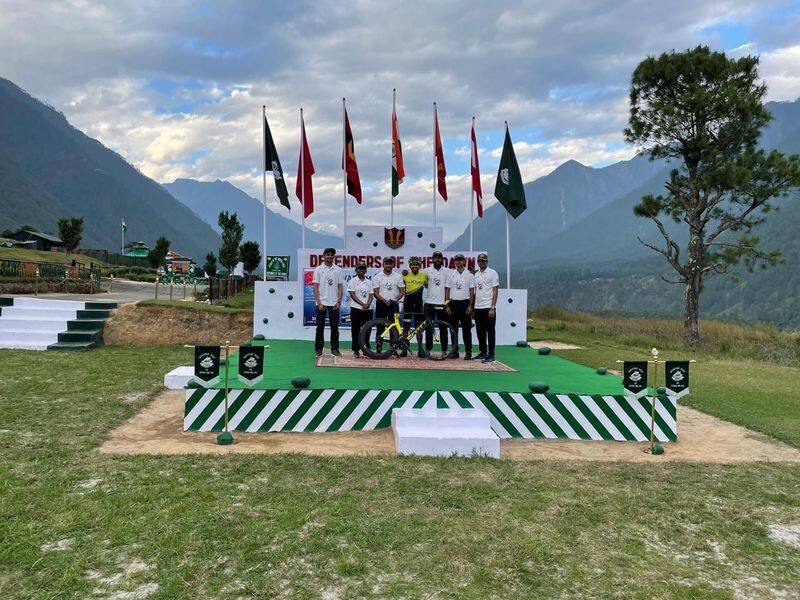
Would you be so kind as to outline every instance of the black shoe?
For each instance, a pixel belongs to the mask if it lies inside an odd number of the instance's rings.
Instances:
[[[407,349],[403,349],[400,354],[401,359],[402,358],[406,358],[408,356],[408,352]]]
[[[341,357],[341,354],[339,350],[338,349],[336,350],[332,350],[332,355],[337,357]]]
[[[492,356],[490,355],[483,359],[483,364],[490,364],[495,362],[495,358]]]
[[[449,356],[449,359],[458,359],[460,356],[458,352],[455,352]]]
[[[423,350],[419,350],[417,354],[418,358],[423,359],[428,357],[428,356],[427,352]]]
[[[360,358],[360,353],[358,351],[354,351],[353,353],[353,357],[356,359]]]
[[[466,353],[463,359],[463,360],[467,361],[472,360],[472,357],[470,353]]]
[[[486,354],[482,352],[481,352],[472,359],[473,360],[483,360],[486,358]]]

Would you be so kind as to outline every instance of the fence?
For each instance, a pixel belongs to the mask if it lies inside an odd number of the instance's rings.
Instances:
[[[248,275],[244,277],[224,278],[213,277],[208,280],[209,292],[209,298],[212,304],[216,301],[225,300],[232,298],[243,291],[252,284],[254,280],[253,276]]]
[[[150,267],[150,263],[146,257],[138,257],[126,256],[119,253],[111,252],[101,249],[81,249],[80,253],[85,255],[102,261],[110,265]]]
[[[68,275],[70,279],[81,280],[92,280],[99,282],[100,269],[90,269],[82,264],[68,265],[56,263],[23,261],[16,260],[0,259],[0,277],[8,278],[35,279],[38,271],[38,277],[44,279],[56,279],[63,280]]]

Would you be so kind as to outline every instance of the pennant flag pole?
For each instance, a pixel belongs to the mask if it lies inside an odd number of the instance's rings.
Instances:
[[[125,233],[127,230],[127,226],[124,218],[122,218],[121,223],[121,253],[119,254],[123,255],[124,253],[125,242],[124,241],[125,237]]]
[[[470,252],[473,252],[473,233],[474,209],[475,203],[477,200],[477,210],[479,219],[483,217],[482,198],[478,152],[475,129],[475,116],[472,117],[471,141],[471,193],[470,216]]]
[[[343,155],[342,160],[343,182],[343,238],[346,247],[347,235],[347,172],[348,151],[347,140],[347,128],[346,100],[343,96],[342,102],[343,116]]]
[[[314,210],[312,177],[315,171],[306,134],[303,114],[303,110],[301,107],[300,112],[301,137],[300,144],[300,153],[296,186],[296,196],[300,200],[302,208],[302,248],[305,248],[306,229],[305,224],[306,218],[312,214]]]
[[[436,104],[434,101],[434,147],[433,160],[434,164],[433,185],[433,212],[434,216],[433,221],[435,227],[437,222],[436,215],[436,197],[437,187],[439,193],[445,202],[447,201],[446,176],[446,170],[438,121],[438,113]]]
[[[262,105],[263,140],[262,149],[262,272],[263,281],[266,281],[266,270],[267,251],[266,240],[267,236],[266,217],[266,152],[267,138],[266,140],[267,124],[265,110],[265,105]]]
[[[509,214],[516,219],[527,207],[523,183],[511,140],[507,122],[505,122],[505,140],[498,170],[494,195],[506,210],[505,228],[506,232],[506,274],[507,288],[510,289],[510,257]]]
[[[351,195],[356,200],[358,204],[362,204],[362,195],[359,172],[356,160],[354,142],[353,137],[345,104],[345,100],[343,97],[343,157],[342,161],[343,177],[343,188],[344,216],[345,233],[347,226],[347,194]]]
[[[265,105],[262,105],[262,109],[264,146],[263,153],[262,204],[263,254],[264,280],[266,280],[267,230],[266,223],[266,172],[271,171],[274,177],[276,192],[279,198],[281,204],[290,210],[290,205],[288,197],[288,193],[281,164],[267,120],[265,110]]]
[[[390,225],[393,226],[394,208],[394,199],[399,193],[399,184],[403,181],[405,174],[402,153],[402,148],[399,136],[396,111],[396,89],[393,89],[392,133],[392,183],[390,213]]]

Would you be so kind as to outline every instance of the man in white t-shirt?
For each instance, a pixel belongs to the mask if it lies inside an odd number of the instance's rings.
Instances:
[[[339,349],[339,313],[343,289],[342,269],[334,263],[336,252],[335,248],[326,248],[323,253],[323,263],[316,267],[313,274],[312,285],[316,307],[316,326],[315,349],[317,358],[322,355],[324,344],[324,333],[326,316],[329,320],[331,331],[330,339],[332,355],[341,356]]]
[[[423,270],[427,277],[425,305],[425,315],[428,320],[438,319],[445,322],[450,320],[445,310],[445,287],[450,270],[443,265],[443,254],[437,250],[432,255],[432,265]],[[448,345],[447,329],[440,327],[440,336],[442,351],[446,352]],[[429,330],[426,334],[426,349],[429,353],[433,346],[433,340]]]
[[[385,257],[383,261],[383,271],[371,277],[374,296],[376,301],[375,318],[385,318],[393,321],[395,314],[399,314],[399,302],[405,294],[405,284],[401,275],[393,271],[396,260],[392,257]],[[383,327],[376,327],[376,336],[380,336],[383,332]],[[378,347],[382,345],[377,341]]]
[[[351,278],[347,287],[350,310],[352,345],[352,350],[355,358],[359,358],[360,354],[359,337],[360,331],[363,325],[373,318],[372,303],[374,294],[372,281],[366,277],[366,262],[359,262],[356,266],[356,276]]]
[[[450,358],[458,358],[458,339],[459,329],[461,329],[464,343],[465,360],[471,360],[472,356],[472,317],[474,298],[474,279],[472,274],[466,267],[466,260],[463,254],[458,253],[454,258],[456,268],[450,271],[445,288],[445,306],[454,328],[456,337],[453,341],[454,353]]]
[[[499,289],[499,278],[496,271],[488,267],[488,256],[484,253],[480,253],[477,258],[478,268],[473,275],[474,291],[474,315],[480,353],[474,359],[481,360],[485,363],[494,363],[495,345],[496,308]]]

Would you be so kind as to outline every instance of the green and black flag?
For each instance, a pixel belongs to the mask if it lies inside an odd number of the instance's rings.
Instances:
[[[264,170],[272,172],[274,177],[276,192],[280,200],[280,203],[288,209],[290,209],[290,204],[288,196],[288,192],[281,164],[267,120],[264,114],[264,139],[265,161]]]
[[[512,217],[516,218],[525,211],[527,207],[523,183],[520,171],[514,151],[507,124],[506,125],[505,139],[501,159],[499,165],[494,195]]]

